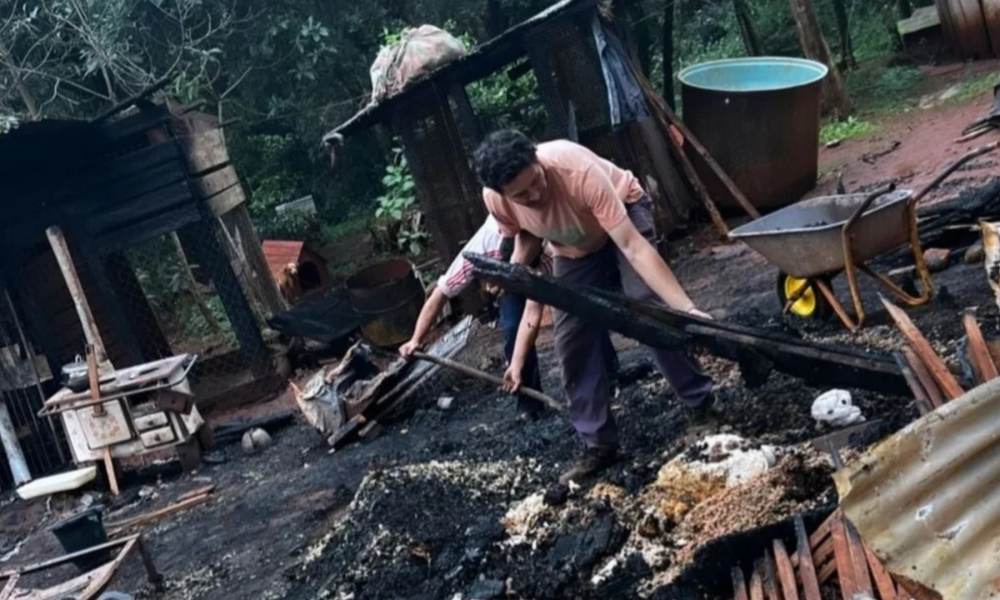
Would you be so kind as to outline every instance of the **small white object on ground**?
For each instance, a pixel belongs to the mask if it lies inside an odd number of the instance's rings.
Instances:
[[[727,486],[735,486],[750,480],[772,468],[777,462],[777,452],[773,446],[764,446],[756,447],[745,439],[734,434],[720,434],[707,437],[694,444],[698,451],[699,458],[682,455],[661,468],[661,474],[688,474],[694,477],[717,477],[723,479]]]
[[[256,454],[270,447],[272,443],[271,436],[264,430],[257,427],[246,432],[242,439],[242,448],[245,454]]]
[[[443,411],[449,411],[452,407],[456,398],[448,396],[443,396],[438,399],[437,404],[438,408]]]
[[[847,391],[834,389],[822,394],[814,401],[811,411],[812,416],[820,423],[825,423],[835,427],[844,427],[865,422],[865,418],[860,408],[853,405],[851,393]]]
[[[90,466],[84,468],[35,480],[18,488],[17,492],[20,497],[25,500],[78,489],[95,478],[97,471],[96,467]]]

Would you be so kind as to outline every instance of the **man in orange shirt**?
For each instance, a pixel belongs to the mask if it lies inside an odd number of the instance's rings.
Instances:
[[[583,146],[564,140],[536,145],[518,130],[504,130],[490,134],[475,152],[476,169],[484,185],[484,200],[504,236],[516,236],[513,263],[530,264],[547,240],[554,255],[553,275],[572,286],[622,291],[632,299],[663,302],[674,309],[705,318],[711,317],[698,309],[652,244],[654,237],[652,203],[633,174],[600,157]],[[562,368],[565,391],[569,399],[571,420],[588,448],[572,468],[560,478],[560,482],[580,481],[615,462],[620,438],[611,413],[606,351],[608,331],[577,315],[555,311],[555,345]],[[652,358],[694,420],[706,417],[711,404],[712,382],[685,352],[652,349]],[[508,387],[515,390],[520,384],[520,374],[513,368],[507,373]]]

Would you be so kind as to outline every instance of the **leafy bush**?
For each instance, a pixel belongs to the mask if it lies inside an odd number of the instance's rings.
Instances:
[[[877,126],[869,122],[856,119],[853,115],[844,121],[826,123],[822,128],[820,134],[820,143],[825,144],[836,141],[842,141],[869,133],[875,130]]]
[[[982,95],[988,93],[992,93],[994,87],[997,83],[997,75],[990,73],[991,74],[977,76],[967,71],[964,79],[961,84],[958,93],[950,100],[955,103],[965,103]]]
[[[859,113],[867,113],[893,111],[915,103],[911,97],[913,91],[924,77],[919,70],[911,66],[886,66],[883,61],[875,61],[864,64],[860,69],[847,73],[846,85],[851,98]]]
[[[423,226],[422,216],[417,207],[416,186],[402,148],[396,146],[393,150],[393,162],[387,166],[385,175],[382,180],[385,193],[376,200],[377,206],[375,213],[375,231],[377,243],[384,248],[392,246],[413,256],[418,256],[425,252],[428,246],[429,236]]]

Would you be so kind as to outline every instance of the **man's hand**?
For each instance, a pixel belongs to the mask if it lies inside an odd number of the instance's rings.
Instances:
[[[421,348],[422,344],[418,340],[411,339],[411,340],[402,345],[399,349],[399,354],[404,358],[408,359],[412,358],[413,353],[417,351]]]
[[[511,364],[504,373],[502,390],[506,393],[513,394],[517,393],[520,389],[522,382],[522,367],[519,365],[515,365]]]

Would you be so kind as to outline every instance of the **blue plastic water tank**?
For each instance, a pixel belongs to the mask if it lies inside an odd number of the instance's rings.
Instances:
[[[795,201],[815,186],[818,169],[818,149],[820,122],[820,85],[829,72],[825,65],[809,60],[779,57],[753,57],[708,62],[689,67],[680,73],[684,121],[753,204],[762,209],[773,209]],[[732,204],[727,193],[706,172],[703,177],[710,191],[720,204]]]

